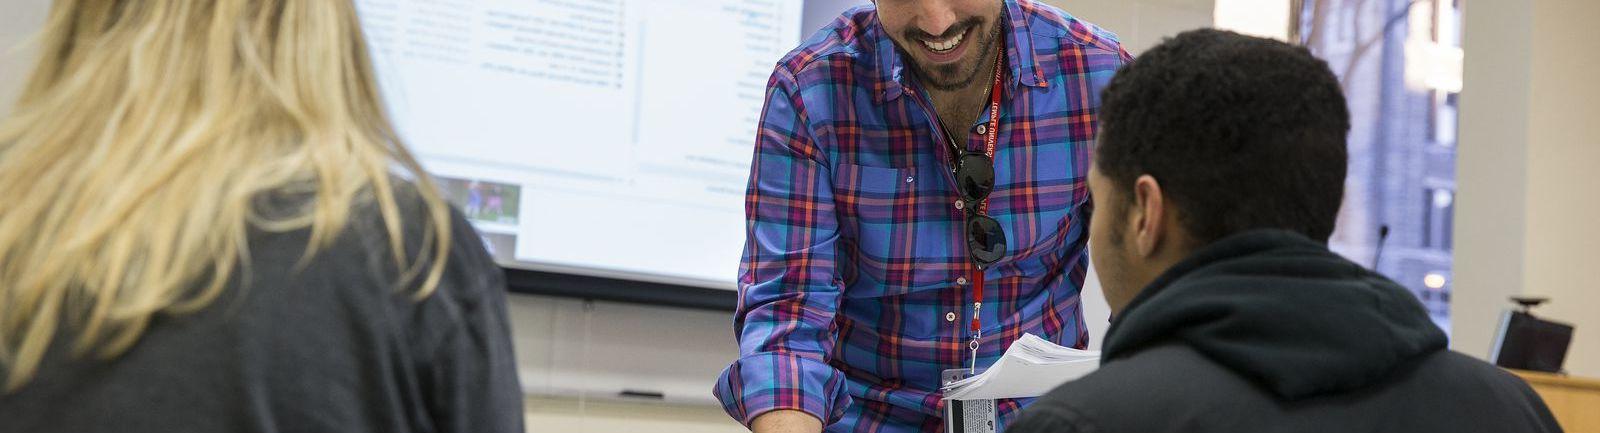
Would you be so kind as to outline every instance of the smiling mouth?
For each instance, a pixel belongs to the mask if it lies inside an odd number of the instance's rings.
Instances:
[[[938,39],[918,39],[922,44],[931,51],[937,54],[944,54],[952,52],[959,47],[965,36],[970,31],[970,27],[968,31],[964,31],[948,38]]]

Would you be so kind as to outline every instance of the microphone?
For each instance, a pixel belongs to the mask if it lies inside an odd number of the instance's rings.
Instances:
[[[1390,230],[1389,225],[1385,224],[1380,226],[1379,233],[1372,265],[1372,270],[1377,271],[1384,245]]]

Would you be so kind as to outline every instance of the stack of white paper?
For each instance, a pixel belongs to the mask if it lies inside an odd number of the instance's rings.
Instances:
[[[1099,351],[1086,351],[1060,346],[1032,334],[1026,334],[1008,348],[1002,357],[983,373],[954,382],[944,387],[944,398],[952,400],[972,400],[1035,397],[1042,395],[1061,384],[1087,375],[1098,367],[1100,356]]]

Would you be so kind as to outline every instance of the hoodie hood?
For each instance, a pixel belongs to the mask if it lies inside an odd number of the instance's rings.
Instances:
[[[1107,335],[1104,362],[1112,362],[1153,344],[1176,341],[1191,347],[1210,359],[1283,397],[1290,400],[1359,388],[1379,380],[1408,360],[1443,349],[1447,340],[1412,294],[1401,286],[1330,251],[1324,245],[1293,232],[1281,230],[1258,230],[1231,236],[1200,249],[1149,284],[1112,323]]]

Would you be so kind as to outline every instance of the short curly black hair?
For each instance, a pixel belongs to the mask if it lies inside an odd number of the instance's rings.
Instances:
[[[1191,237],[1202,245],[1245,230],[1264,228],[1291,229],[1323,243],[1331,235],[1342,199],[1347,166],[1346,138],[1351,124],[1340,84],[1326,64],[1302,47],[1225,31],[1205,29],[1181,33],[1144,53],[1116,74],[1103,93],[1095,165],[1117,191],[1130,191],[1137,177],[1148,174],[1155,178],[1178,210],[1179,220]],[[1104,203],[1100,205],[1125,206],[1132,200],[1131,191],[1122,203]]]

